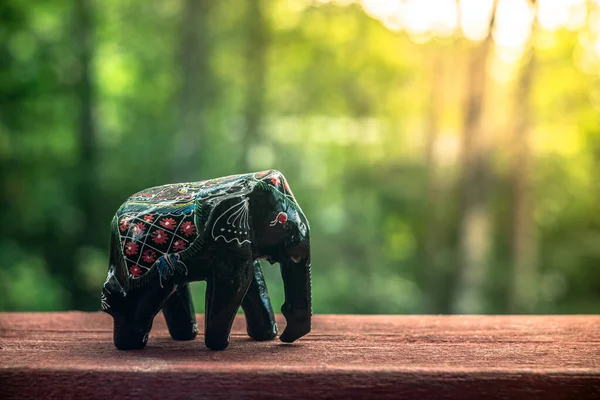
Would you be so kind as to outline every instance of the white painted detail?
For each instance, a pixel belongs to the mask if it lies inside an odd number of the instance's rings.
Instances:
[[[233,237],[228,239],[223,234],[217,235],[215,233],[215,228],[219,222],[224,222],[227,225],[233,228],[240,227],[238,228],[249,229],[249,201],[245,196],[240,202],[235,204],[226,210],[216,219],[211,231],[212,236],[215,240],[222,239],[227,243],[230,243],[235,240],[239,246],[245,243],[251,243],[251,241],[243,238]],[[230,228],[227,232],[231,232]],[[226,220],[222,221],[222,220],[226,218]],[[236,235],[237,231],[235,231]]]

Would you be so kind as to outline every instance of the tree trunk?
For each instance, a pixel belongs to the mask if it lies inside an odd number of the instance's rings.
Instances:
[[[180,89],[179,108],[180,121],[179,128],[174,137],[174,151],[172,175],[172,179],[176,181],[191,180],[197,179],[198,174],[203,168],[203,160],[202,153],[206,152],[208,128],[207,108],[212,100],[210,82],[211,71],[209,63],[210,57],[210,41],[208,37],[209,30],[207,26],[211,7],[214,3],[208,0],[185,0],[182,9],[182,24],[180,58],[182,80]]]
[[[460,204],[459,241],[459,274],[452,309],[453,313],[483,313],[486,306],[484,299],[485,270],[489,260],[489,251],[491,239],[491,224],[489,213],[490,147],[485,131],[483,117],[483,108],[486,96],[486,83],[487,79],[486,68],[488,56],[492,47],[492,32],[497,4],[495,0],[493,6],[488,35],[472,49],[468,73],[467,100],[461,151]]]
[[[438,121],[442,116],[444,80],[443,58],[439,53],[443,50],[436,45],[430,57],[431,67],[430,88],[427,115],[427,124],[425,142],[426,191],[425,198],[425,207],[423,211],[424,229],[422,236],[423,265],[421,269],[423,291],[425,295],[422,306],[422,313],[432,313],[439,312],[440,275],[438,257],[441,245],[440,235],[441,225],[439,210],[440,206],[439,201],[439,183],[437,177],[437,166],[435,156],[435,145],[438,137],[439,125]]]
[[[80,200],[80,209],[90,225],[94,223],[93,217],[95,213],[95,193],[94,188],[97,177],[97,147],[96,132],[93,113],[94,91],[92,80],[93,38],[94,25],[92,15],[91,0],[75,0],[74,13],[75,32],[78,52],[77,56],[81,69],[81,76],[77,84],[76,95],[80,104],[78,122],[77,135],[80,151],[77,175],[79,176],[77,194]],[[89,231],[84,228],[84,232]]]
[[[511,174],[512,208],[511,254],[513,269],[513,279],[511,287],[510,312],[515,313],[523,313],[532,312],[535,308],[537,295],[535,282],[537,255],[535,222],[533,214],[532,155],[529,141],[532,109],[530,103],[531,86],[535,68],[534,31],[529,41],[529,46],[523,58],[515,94],[514,128],[511,149]]]
[[[81,74],[74,88],[74,95],[78,102],[79,106],[76,124],[76,143],[80,151],[78,160],[72,175],[76,178],[72,192],[76,200],[75,204],[82,217],[78,221],[78,228],[76,232],[63,239],[64,248],[58,252],[54,243],[46,252],[50,255],[47,259],[52,269],[56,266],[60,268],[65,282],[73,282],[73,275],[77,262],[76,255],[79,249],[96,244],[105,231],[96,229],[104,224],[98,218],[97,186],[98,172],[98,151],[94,113],[94,106],[95,98],[93,78],[94,36],[95,29],[94,4],[91,0],[74,0],[73,7],[73,36],[77,60],[81,68]],[[97,300],[90,297],[86,290],[78,285],[74,285],[69,288],[71,295],[71,307],[77,309],[96,309]],[[65,186],[70,186],[70,182],[65,182]],[[68,247],[69,251],[63,249]]]
[[[249,159],[248,150],[254,145],[261,142],[261,125],[263,120],[265,96],[268,37],[267,21],[264,15],[264,5],[261,0],[247,0],[246,32],[247,36],[246,51],[246,68],[245,73],[247,77],[244,111],[244,134],[242,142],[242,150],[240,163],[241,171],[247,171],[253,167]]]

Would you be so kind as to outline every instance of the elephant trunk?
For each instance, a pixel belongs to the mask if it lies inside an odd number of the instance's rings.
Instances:
[[[311,329],[312,306],[311,301],[311,273],[310,252],[308,249],[302,258],[294,257],[287,257],[286,260],[281,262],[281,272],[284,285],[285,301],[281,309],[287,323],[286,328],[280,336],[280,341],[290,343],[309,333]]]

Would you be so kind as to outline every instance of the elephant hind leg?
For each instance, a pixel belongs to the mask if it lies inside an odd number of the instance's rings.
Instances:
[[[164,287],[161,287],[158,280],[150,286],[128,292],[126,300],[122,304],[120,312],[112,314],[114,321],[114,333],[113,337],[115,346],[119,349],[124,350],[135,350],[142,349],[146,346],[152,326],[154,317],[160,310],[165,302],[174,291],[174,285],[163,283]]]
[[[253,278],[242,304],[246,319],[248,335],[253,339],[259,341],[270,340],[276,337],[278,332],[273,311],[262,271],[262,268],[259,261],[254,261],[253,266]]]
[[[190,285],[187,283],[178,287],[173,295],[168,298],[163,307],[163,314],[165,318],[169,332],[172,338],[176,340],[191,340],[196,337],[198,330],[194,306],[192,299]]]
[[[114,345],[120,350],[138,350],[142,349],[146,346],[152,325],[152,320],[148,321],[144,324],[134,323],[118,316],[113,316],[114,320],[114,331],[113,335]]]

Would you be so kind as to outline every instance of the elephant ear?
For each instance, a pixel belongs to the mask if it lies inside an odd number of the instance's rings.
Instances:
[[[223,201],[215,209],[214,222],[211,229],[212,238],[217,242],[221,241],[228,244],[234,242],[239,246],[251,243],[250,238],[249,209],[249,200],[247,196],[238,196]]]

